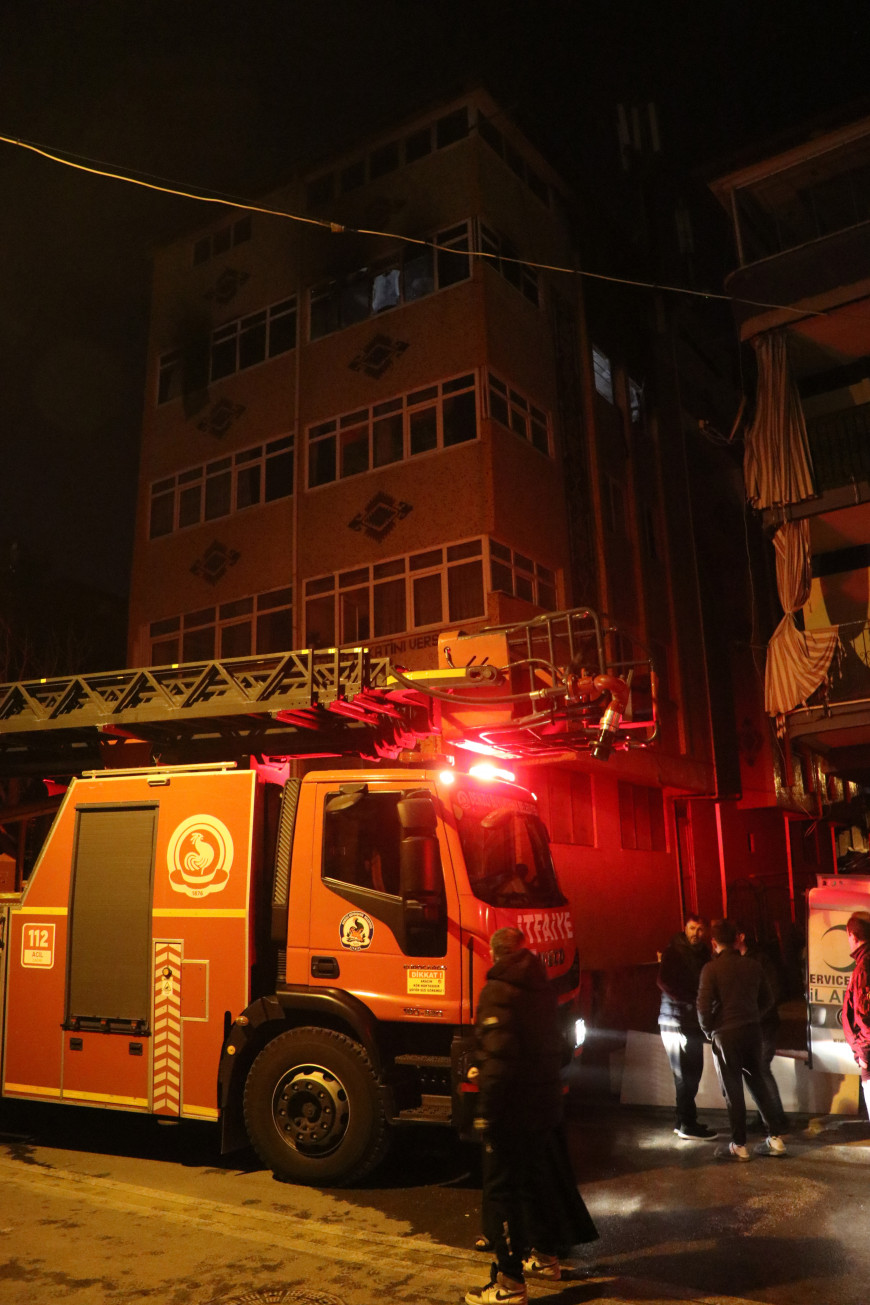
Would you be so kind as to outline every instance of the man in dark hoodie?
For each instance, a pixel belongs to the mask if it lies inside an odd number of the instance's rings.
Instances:
[[[673,936],[661,957],[657,983],[661,993],[659,1027],[674,1079],[676,1095],[676,1125],[674,1131],[678,1137],[689,1141],[710,1140],[717,1136],[716,1131],[699,1122],[697,1117],[696,1098],[703,1070],[705,1037],[698,1023],[696,1001],[701,971],[712,955],[705,938],[703,922],[699,916],[691,914],[686,917],[684,929]]]
[[[760,963],[749,956],[741,956],[737,949],[737,928],[731,920],[723,919],[712,922],[711,935],[715,957],[702,969],[697,1002],[700,1026],[712,1041],[714,1060],[728,1111],[731,1133],[731,1144],[720,1152],[724,1158],[745,1161],[751,1159],[746,1144],[746,1113],[744,1081],[758,1108],[769,1136],[756,1150],[773,1156],[784,1156],[786,1148],[781,1135],[786,1126],[781,1106],[768,1089],[763,1063],[761,1020],[773,1004],[774,998]]]
[[[850,952],[855,962],[843,1006],[842,1025],[845,1036],[859,1069],[866,1107],[870,1117],[870,912],[859,911],[852,914],[847,921],[846,929]]]
[[[539,958],[525,948],[522,931],[505,927],[493,933],[490,944],[493,963],[480,997],[475,1022],[478,1095],[475,1126],[484,1138],[482,1209],[482,1229],[495,1255],[489,1284],[465,1294],[466,1305],[527,1305],[526,1277],[557,1281],[560,1277],[559,1249],[596,1239],[598,1235],[570,1172],[560,1127],[563,1113],[563,1090],[560,1072],[566,1058],[555,995]]]

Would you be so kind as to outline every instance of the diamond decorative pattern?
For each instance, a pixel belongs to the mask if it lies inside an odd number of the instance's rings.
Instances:
[[[227,267],[221,272],[213,287],[206,292],[204,298],[211,299],[221,305],[225,305],[233,299],[240,288],[249,278],[249,272]]]
[[[374,379],[382,377],[409,346],[407,342],[392,339],[380,332],[371,339],[349,364],[350,369],[362,372]]]
[[[411,504],[398,500],[383,492],[378,492],[366,505],[362,512],[358,513],[348,524],[350,529],[361,532],[379,543],[394,529],[396,523],[408,515],[412,509]]]
[[[190,568],[191,573],[203,579],[210,585],[215,585],[239,559],[242,554],[218,541],[213,541],[205,552]]]
[[[227,433],[236,420],[246,411],[246,406],[233,403],[225,398],[214,404],[206,416],[197,425],[197,429],[213,436],[218,439],[222,439]]]

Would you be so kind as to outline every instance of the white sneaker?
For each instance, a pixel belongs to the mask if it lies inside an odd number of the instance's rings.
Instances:
[[[466,1305],[528,1305],[528,1292],[524,1283],[513,1286],[508,1285],[502,1274],[498,1273],[492,1277],[490,1282],[480,1289],[470,1290],[466,1293],[465,1299]]]
[[[539,1279],[556,1280],[561,1279],[561,1268],[559,1259],[554,1256],[547,1256],[540,1253],[533,1248],[528,1258],[523,1260],[523,1268],[525,1276]]]
[[[749,1161],[751,1158],[747,1146],[731,1142],[728,1147],[720,1147],[716,1149],[715,1154],[717,1158],[744,1161]]]
[[[780,1156],[787,1154],[787,1149],[785,1144],[780,1136],[771,1135],[763,1142],[758,1145],[755,1149],[757,1154],[763,1155]]]

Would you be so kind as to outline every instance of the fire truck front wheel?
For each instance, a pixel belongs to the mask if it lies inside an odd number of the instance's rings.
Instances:
[[[244,1113],[247,1132],[260,1159],[280,1178],[303,1184],[351,1183],[360,1180],[380,1160],[387,1143],[387,1122],[378,1082],[365,1050],[351,1038],[333,1030],[304,1027],[286,1031],[267,1044],[254,1061],[244,1087]]]

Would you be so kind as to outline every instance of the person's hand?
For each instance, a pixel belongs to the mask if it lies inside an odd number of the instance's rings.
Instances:
[[[466,1076],[467,1080],[473,1081],[479,1077],[479,1068],[476,1066],[471,1066],[468,1070]]]
[[[868,1065],[866,1060],[859,1056],[856,1056],[856,1061],[858,1065],[861,1069],[867,1069]]]
[[[474,1120],[473,1126],[475,1132],[484,1135],[489,1131],[489,1121],[485,1117],[477,1116]]]

